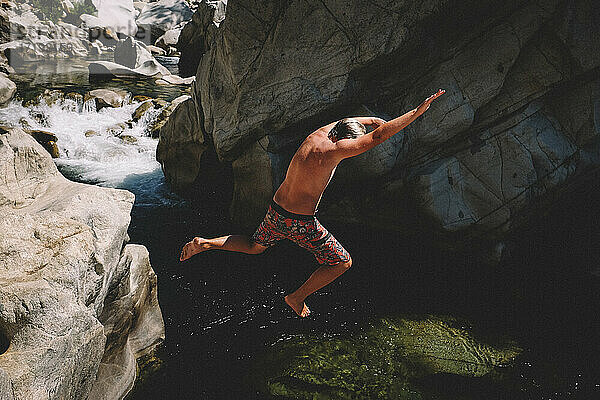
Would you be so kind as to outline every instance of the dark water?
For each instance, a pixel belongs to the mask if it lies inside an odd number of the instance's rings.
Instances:
[[[353,255],[354,266],[338,280],[309,298],[308,303],[314,313],[308,320],[300,320],[283,304],[282,297],[302,283],[316,267],[311,255],[289,243],[283,243],[258,256],[213,252],[202,254],[185,263],[177,262],[181,246],[196,235],[215,236],[237,231],[228,222],[221,202],[226,191],[208,192],[187,203],[150,201],[148,185],[158,184],[152,177],[137,177],[122,184],[137,195],[129,231],[131,242],[143,244],[149,249],[152,265],[158,276],[159,298],[166,325],[166,339],[127,399],[252,399],[257,397],[245,385],[244,378],[256,359],[279,340],[301,333],[340,334],[352,332],[376,317],[393,314],[435,314],[450,315],[469,321],[477,332],[514,338],[525,351],[512,366],[503,367],[501,380],[440,375],[431,377],[419,384],[437,399],[600,399],[599,323],[600,278],[592,273],[599,271],[600,241],[600,190],[595,182],[561,201],[560,206],[547,210],[537,224],[530,224],[520,236],[513,238],[516,244],[511,258],[495,269],[484,268],[468,253],[453,253],[436,248],[437,238],[417,233],[409,237],[392,232],[375,231],[359,226],[337,225],[323,217],[322,221]],[[124,87],[134,93],[170,99],[181,94],[181,88],[156,87],[152,81],[88,83],[85,69],[78,71],[76,67],[63,74],[46,75],[31,83],[19,79],[19,89],[24,99],[46,88],[82,91],[100,87]],[[165,191],[164,181],[158,191]]]
[[[564,206],[550,211],[544,220],[517,239],[522,245],[516,248],[510,261],[495,270],[483,269],[467,254],[447,253],[436,248],[434,237],[403,237],[391,232],[377,232],[354,226],[339,226],[322,219],[354,256],[354,266],[337,281],[308,299],[313,314],[309,320],[299,320],[286,307],[280,298],[295,288],[316,268],[310,255],[290,244],[281,244],[256,257],[219,252],[205,253],[183,264],[176,261],[182,244],[197,234],[212,236],[228,233],[231,228],[216,207],[192,207],[184,209],[135,209],[130,230],[132,241],[145,244],[150,250],[152,264],[159,277],[159,294],[167,331],[167,340],[157,355],[163,362],[161,368],[138,385],[128,399],[239,399],[256,398],[242,382],[254,359],[278,340],[300,333],[348,333],[376,317],[391,314],[434,314],[451,315],[470,321],[474,329],[484,334],[508,336],[516,340],[525,350],[512,367],[503,368],[502,381],[442,375],[434,376],[421,383],[431,393],[449,399],[600,399],[600,365],[598,359],[600,281],[586,266],[597,266],[600,231],[595,225],[600,218],[599,196],[589,189],[585,194],[566,199],[568,214]]]

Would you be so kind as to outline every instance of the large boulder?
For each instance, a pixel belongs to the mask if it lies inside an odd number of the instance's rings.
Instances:
[[[193,13],[189,6],[187,1],[183,0],[159,0],[159,1],[151,3],[144,7],[136,20],[137,25],[150,30],[153,43],[155,41],[166,32],[177,27],[181,26],[192,18]]]
[[[179,74],[184,77],[196,75],[200,60],[213,41],[220,23],[225,19],[227,1],[221,0],[219,1],[204,1],[200,3],[191,21],[186,24],[180,33],[178,39],[176,46],[181,53],[179,64]]]
[[[0,107],[6,105],[13,98],[16,93],[16,84],[10,80],[6,74],[0,71]]]
[[[557,0],[536,3],[514,0],[497,7],[493,0],[460,2],[400,3],[383,7],[359,1],[317,3],[256,0],[228,5],[226,21],[207,35],[212,22],[206,5],[201,7],[180,35],[182,60],[204,51],[197,70],[193,111],[201,110],[201,133],[183,133],[183,127],[171,126],[159,136],[167,154],[170,145],[197,136],[206,148],[213,148],[222,163],[232,164],[235,178],[232,214],[239,223],[251,225],[259,220],[257,200],[267,206],[269,180],[274,191],[281,182],[292,154],[304,138],[315,129],[343,116],[374,115],[389,118],[408,112],[440,87],[447,93],[401,134],[368,154],[341,164],[320,207],[322,214],[349,221],[404,230],[406,216],[394,205],[407,199],[417,214],[441,232],[474,229],[503,235],[516,217],[525,216],[531,202],[578,179],[591,166],[599,164],[597,104],[600,100],[599,59],[591,47],[600,33],[598,25],[593,23],[600,11],[590,0],[582,0],[564,5]],[[202,172],[195,168],[187,175],[175,173],[191,160],[162,162],[166,177],[176,189],[192,181],[200,182]],[[266,179],[255,186],[239,179]]]
[[[156,278],[150,266],[147,252],[142,246],[126,245],[133,195],[126,191],[73,183],[60,174],[50,157],[34,139],[19,129],[2,130],[0,134],[0,170],[4,172],[0,184],[0,341],[4,343],[0,357],[0,393],[3,398],[83,399],[87,398],[104,399],[122,398],[131,387],[135,378],[135,359],[151,350],[164,336],[164,326],[156,298]]]
[[[135,22],[135,10],[133,4],[133,0],[91,0],[98,12],[98,17],[99,23],[102,27],[111,29],[113,32],[122,33],[129,36],[135,36],[137,32],[137,26]]]

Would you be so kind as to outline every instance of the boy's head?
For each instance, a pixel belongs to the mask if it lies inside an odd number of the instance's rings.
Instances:
[[[335,126],[329,131],[328,137],[334,142],[343,139],[352,139],[360,137],[366,133],[366,127],[360,122],[353,118],[344,118],[337,122]]]

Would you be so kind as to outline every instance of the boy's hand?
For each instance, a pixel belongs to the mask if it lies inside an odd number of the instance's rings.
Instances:
[[[436,93],[424,100],[422,104],[418,106],[417,111],[419,115],[424,113],[428,109],[432,102],[440,96],[445,93],[445,90],[441,89],[439,89]]]

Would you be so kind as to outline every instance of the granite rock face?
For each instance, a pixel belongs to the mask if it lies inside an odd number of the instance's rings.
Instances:
[[[3,177],[0,188],[0,336],[7,345],[0,356],[0,395],[6,393],[16,399],[92,399],[111,399],[124,397],[135,379],[135,358],[151,350],[164,336],[164,326],[156,295],[156,277],[150,266],[147,251],[141,246],[126,244],[133,195],[123,190],[110,189],[70,182],[59,173],[50,157],[34,139],[19,129],[0,132],[0,169]]]
[[[192,168],[190,176],[173,172],[199,158],[186,159],[165,144],[196,137],[196,144],[204,146],[239,171],[256,169],[252,174],[237,173],[232,213],[239,223],[253,225],[265,214],[255,203],[270,198],[263,192],[271,183],[271,194],[283,179],[291,156],[306,135],[331,121],[353,115],[375,115],[388,119],[409,111],[440,87],[447,91],[427,112],[390,142],[340,166],[320,208],[322,213],[344,220],[402,229],[403,217],[395,205],[399,199],[410,199],[413,208],[441,231],[469,229],[504,232],[532,201],[571,181],[600,162],[597,138],[600,94],[599,52],[593,46],[598,42],[600,28],[591,21],[600,17],[600,7],[590,0],[529,2],[514,0],[500,6],[490,0],[458,2],[440,0],[417,3],[258,1],[228,4],[226,19],[214,33],[205,33],[209,14],[200,9],[179,37],[182,44],[200,40],[205,52],[198,65],[193,107],[186,108],[202,113],[197,133],[176,125],[161,133],[162,151],[158,153],[166,176],[175,188],[201,181],[202,172]]]
[[[16,84],[10,80],[6,74],[0,71],[0,107],[4,106],[12,100],[16,93]]]

